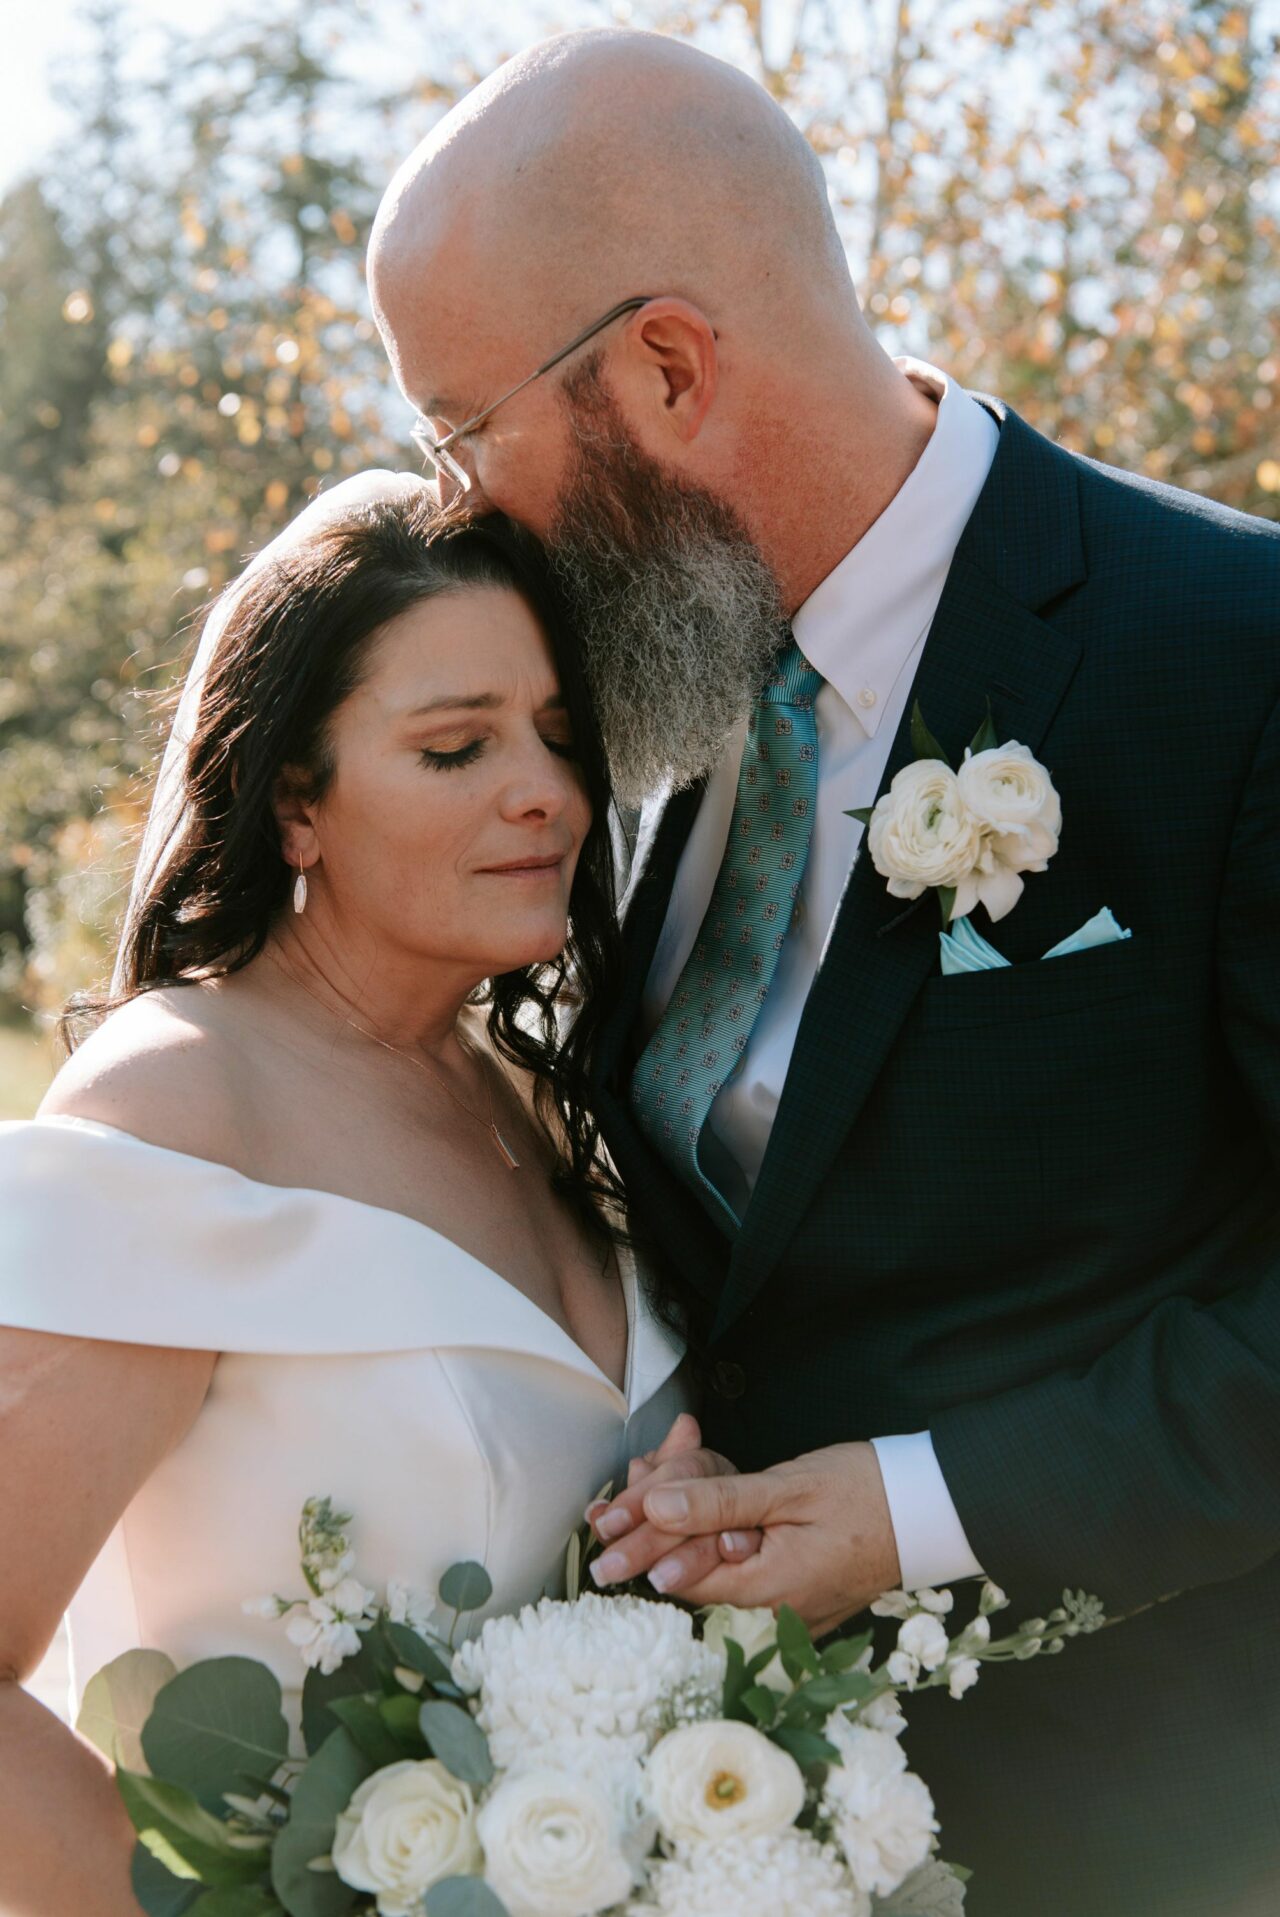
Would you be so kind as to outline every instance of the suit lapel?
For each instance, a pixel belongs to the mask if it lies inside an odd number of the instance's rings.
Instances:
[[[1017,739],[1037,753],[1079,661],[1079,644],[1056,631],[1030,608],[1045,606],[1084,576],[1075,467],[1069,459],[1009,414],[1004,419],[996,461],[955,556],[911,693],[953,764],[977,731],[990,696],[1001,739]],[[863,1105],[919,990],[937,963],[940,919],[930,894],[911,905],[892,898],[865,854],[853,866],[822,962],[806,1003],[770,1143],[733,1257],[713,1336],[718,1336],[745,1309],[775,1266]],[[909,707],[892,746],[880,791],[912,758]]]

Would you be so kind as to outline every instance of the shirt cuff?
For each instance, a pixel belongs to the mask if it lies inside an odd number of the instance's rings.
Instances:
[[[903,1590],[930,1588],[984,1574],[967,1538],[938,1461],[929,1431],[872,1439],[881,1472],[899,1557]]]

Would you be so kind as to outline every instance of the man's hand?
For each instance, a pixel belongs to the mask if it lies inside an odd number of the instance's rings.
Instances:
[[[655,1570],[671,1551],[671,1537],[646,1521],[643,1505],[645,1495],[660,1484],[734,1473],[735,1467],[721,1455],[703,1448],[699,1424],[691,1414],[681,1413],[658,1449],[630,1461],[627,1490],[610,1502],[599,1501],[588,1508],[586,1517],[600,1541],[610,1548],[588,1568],[598,1585],[621,1583],[648,1573],[655,1589],[663,1592],[671,1588]],[[686,1578],[701,1578],[727,1559],[736,1562],[760,1549],[760,1533],[752,1531],[727,1541],[718,1534],[691,1540],[682,1548],[680,1569]]]
[[[672,1469],[642,1477],[637,1485],[645,1522],[621,1538],[593,1567],[599,1583],[621,1582],[649,1568],[654,1586],[696,1604],[728,1603],[742,1607],[791,1605],[817,1636],[830,1631],[900,1582],[900,1570],[895,1539],[876,1454],[868,1442],[825,1448],[753,1475],[680,1475],[678,1457]],[[759,1552],[726,1563],[725,1540],[749,1537],[757,1528],[764,1533]],[[708,1547],[717,1540],[719,1563],[713,1565]],[[665,1552],[654,1561],[651,1553],[660,1542]]]

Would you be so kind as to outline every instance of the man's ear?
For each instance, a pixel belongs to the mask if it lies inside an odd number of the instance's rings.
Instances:
[[[305,869],[316,863],[321,853],[315,822],[315,804],[311,798],[312,780],[304,767],[287,765],[280,770],[273,792],[272,804],[280,835],[282,855],[292,869]]]
[[[687,443],[697,438],[718,391],[719,354],[717,333],[706,315],[693,303],[673,297],[653,300],[633,316],[625,329],[626,353],[622,377],[633,397],[655,421]]]

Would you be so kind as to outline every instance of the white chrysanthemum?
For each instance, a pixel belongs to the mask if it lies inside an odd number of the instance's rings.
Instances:
[[[922,1779],[907,1770],[905,1755],[893,1735],[852,1724],[838,1711],[828,1721],[824,1732],[840,1752],[841,1762],[829,1768],[822,1803],[832,1822],[836,1839],[857,1884],[875,1896],[888,1896],[928,1857],[937,1826],[932,1799]]]
[[[662,1738],[648,1760],[646,1774],[648,1797],[664,1837],[674,1843],[720,1842],[729,1837],[764,1834],[791,1826],[805,1804],[805,1779],[794,1759],[750,1725],[722,1720],[683,1727]]]
[[[627,1907],[631,1917],[714,1917],[814,1917],[870,1917],[870,1899],[857,1887],[832,1846],[819,1844],[810,1834],[794,1830],[717,1844],[701,1844],[652,1866],[649,1900]]]
[[[490,1619],[476,1638],[462,1645],[453,1661],[453,1678],[463,1692],[478,1697],[476,1717],[487,1734],[495,1764],[502,1770],[558,1740],[575,1737],[618,1739],[633,1756],[642,1756],[665,1727],[664,1714],[671,1696],[692,1687],[714,1692],[723,1682],[724,1659],[695,1640],[691,1616],[677,1607],[629,1597],[605,1598],[589,1592],[570,1604],[546,1599],[512,1617]]]

